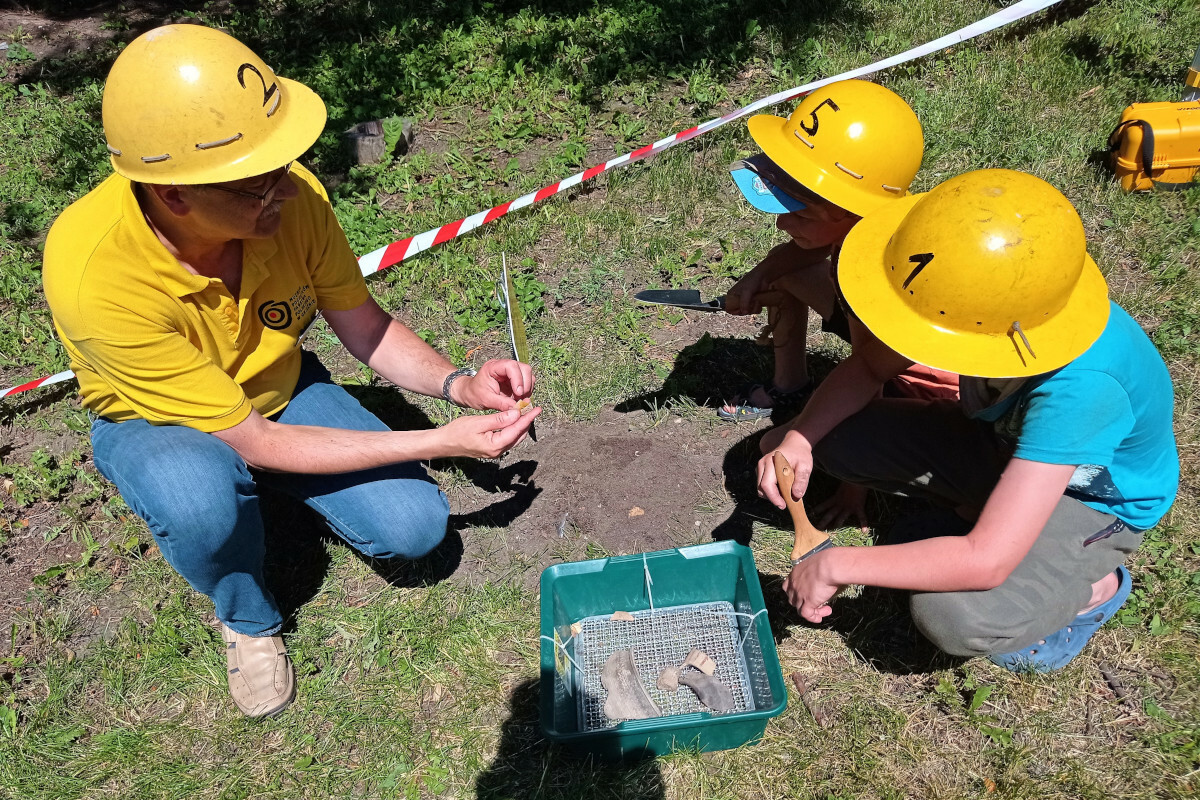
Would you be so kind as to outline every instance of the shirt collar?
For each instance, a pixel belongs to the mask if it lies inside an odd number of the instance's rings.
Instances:
[[[132,183],[121,176],[128,189],[124,194],[124,218],[130,226],[146,260],[150,263],[166,288],[179,298],[203,291],[210,285],[210,278],[190,272],[167,250],[147,221],[138,201]],[[243,239],[243,271],[240,294],[248,298],[267,277],[267,262],[278,251],[278,245],[274,237],[268,239]]]
[[[130,228],[135,240],[138,244],[142,255],[154,270],[167,289],[177,296],[181,297],[204,290],[209,284],[208,278],[191,273],[168,251],[149,224],[139,203],[132,182],[123,177],[119,178],[126,183],[126,190],[123,194],[123,219]]]

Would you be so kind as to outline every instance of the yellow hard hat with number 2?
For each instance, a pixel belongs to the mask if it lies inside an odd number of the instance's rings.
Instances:
[[[149,31],[131,42],[116,60],[106,81],[102,109],[104,130],[114,170],[134,181],[161,184],[193,184],[231,181],[264,174],[293,161],[311,147],[325,126],[326,108],[318,96],[302,84],[280,77],[246,46],[223,32],[197,25],[169,25]]]
[[[830,83],[811,92],[787,119],[769,115],[756,115],[747,122],[752,137],[770,159],[811,192],[860,217],[892,199],[904,198],[924,156],[921,124],[908,104],[890,89],[865,80],[848,80]]]
[[[1049,183],[1026,173],[1001,169],[971,171],[946,181],[926,194],[911,196],[868,215],[851,230],[843,245],[838,264],[838,284],[853,313],[885,344],[916,363],[965,375],[993,378],[1030,376],[1056,370],[1079,356],[1098,339],[1110,313],[1105,279],[1088,253],[1082,221],[1068,199]]]

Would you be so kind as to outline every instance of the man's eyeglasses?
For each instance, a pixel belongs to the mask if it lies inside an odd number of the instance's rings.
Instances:
[[[209,188],[240,196],[259,200],[264,208],[271,201],[278,186],[290,172],[293,161],[281,168],[278,176],[267,188],[264,192],[260,193],[212,184],[204,184]]]

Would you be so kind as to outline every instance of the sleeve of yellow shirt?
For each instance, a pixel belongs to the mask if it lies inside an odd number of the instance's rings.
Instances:
[[[251,413],[252,405],[241,386],[177,332],[164,331],[132,340],[117,340],[93,338],[75,339],[74,344],[79,353],[119,398],[140,416],[153,424],[179,424],[209,433],[228,429],[243,421]]]

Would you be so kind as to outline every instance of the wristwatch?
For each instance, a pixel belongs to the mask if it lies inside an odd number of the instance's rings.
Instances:
[[[460,368],[448,374],[445,379],[442,386],[442,396],[445,401],[452,404],[462,406],[458,403],[451,399],[450,391],[452,384],[458,379],[465,376],[472,377],[477,374],[476,370],[468,368]]]

